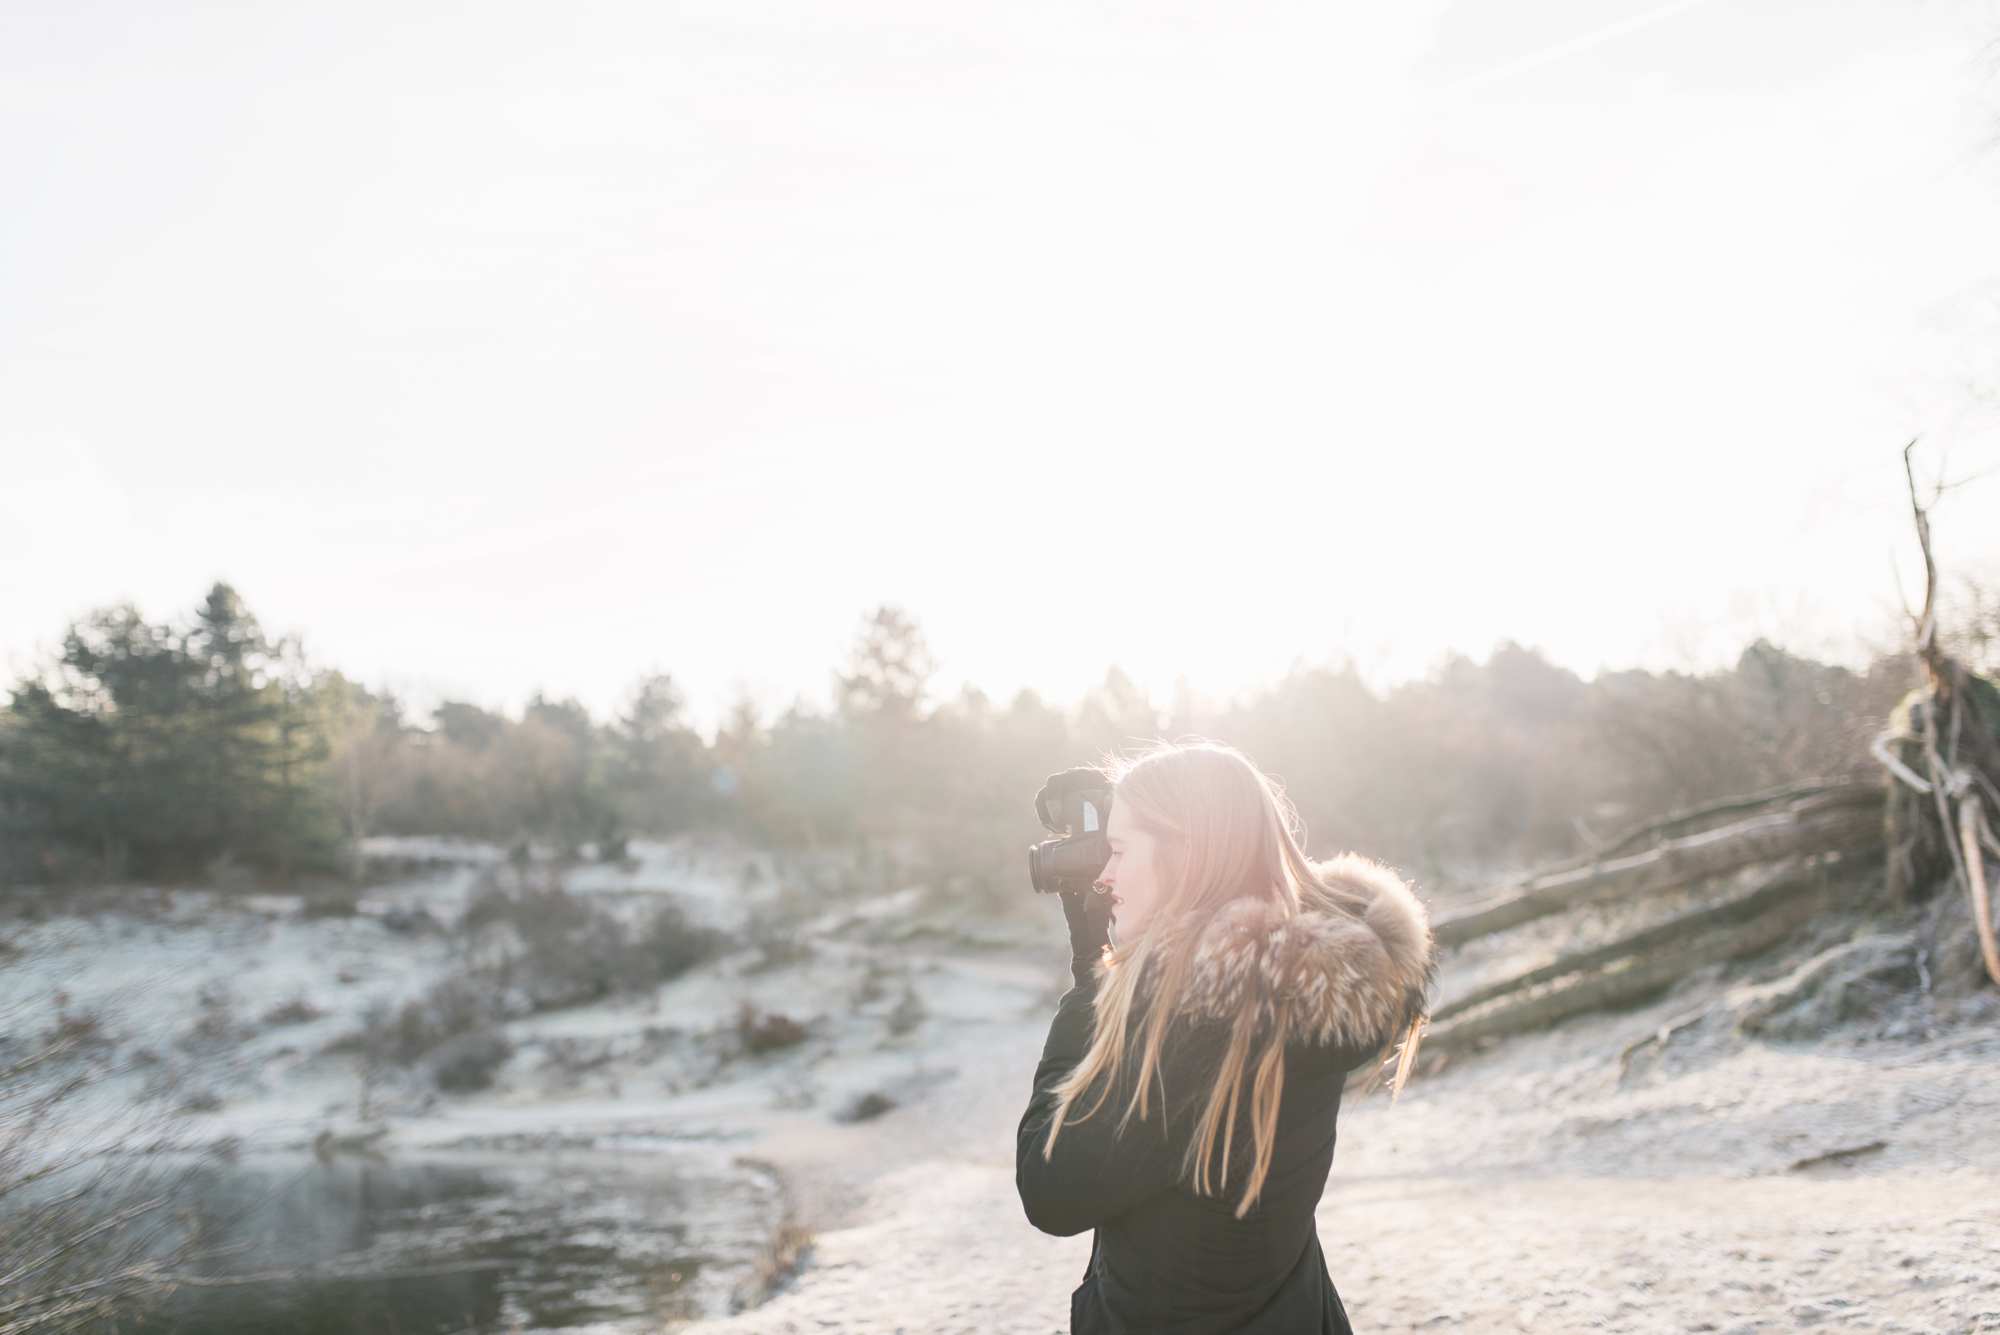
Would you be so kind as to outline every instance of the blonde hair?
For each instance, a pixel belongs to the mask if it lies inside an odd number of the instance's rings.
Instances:
[[[1098,1097],[1076,1120],[1095,1115],[1118,1084],[1134,1024],[1139,1026],[1137,1086],[1117,1126],[1120,1135],[1135,1115],[1147,1119],[1150,1083],[1160,1076],[1160,1052],[1190,980],[1201,928],[1222,907],[1241,896],[1270,900],[1285,918],[1311,910],[1362,919],[1367,904],[1353,888],[1320,878],[1303,850],[1304,826],[1283,788],[1232,746],[1200,738],[1176,742],[1156,741],[1136,757],[1104,759],[1098,766],[1114,789],[1113,810],[1122,808],[1133,825],[1154,837],[1160,909],[1138,938],[1107,949],[1099,965],[1091,1043],[1076,1067],[1053,1087],[1058,1100],[1042,1150],[1047,1161],[1073,1104],[1095,1085]],[[1247,1078],[1253,1161],[1234,1217],[1243,1218],[1259,1197],[1271,1166],[1282,1085],[1289,998],[1275,998],[1276,1023],[1259,1040],[1255,1007],[1246,1005],[1230,1022],[1226,1046],[1182,1162],[1181,1177],[1192,1177],[1196,1194],[1213,1195],[1228,1184],[1230,1149]],[[1414,1056],[1420,1025],[1412,1024],[1394,1084],[1398,1093]],[[1223,1160],[1218,1183],[1209,1165],[1219,1133]]]

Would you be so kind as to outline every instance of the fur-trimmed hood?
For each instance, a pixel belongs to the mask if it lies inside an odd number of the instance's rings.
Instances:
[[[1204,1020],[1233,1020],[1247,1007],[1255,1007],[1257,1033],[1266,1033],[1278,1020],[1282,1000],[1287,1041],[1304,1041],[1370,1052],[1380,1049],[1424,1010],[1437,970],[1437,955],[1426,908],[1401,876],[1380,863],[1350,851],[1312,865],[1323,881],[1361,896],[1366,907],[1359,921],[1342,913],[1308,910],[1287,919],[1273,901],[1244,897],[1223,905],[1202,927],[1183,1004],[1189,1015]]]

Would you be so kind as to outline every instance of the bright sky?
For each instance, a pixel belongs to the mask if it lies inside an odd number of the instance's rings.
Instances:
[[[2000,90],[1991,0],[1761,0],[1124,4],[1031,0],[427,5],[355,0],[339,5],[11,4],[0,12],[0,178],[0,667],[23,672],[87,609],[128,597],[155,619],[187,613],[213,578],[232,580],[271,630],[302,630],[314,658],[427,703],[447,693],[514,710],[538,687],[608,712],[642,669],[673,672],[706,730],[737,693],[818,704],[870,606],[898,602],[926,629],[946,694],[970,680],[1001,701],[1025,684],[1066,702],[1116,662],[1164,701],[1176,677],[1224,693],[1350,653],[1382,682],[1510,636],[1578,669],[1725,663],[1755,633],[1838,657],[1916,585],[1898,450],[1914,433],[1954,477],[2000,465]],[[2000,572],[2000,476],[1952,493],[1936,520],[1950,569]]]

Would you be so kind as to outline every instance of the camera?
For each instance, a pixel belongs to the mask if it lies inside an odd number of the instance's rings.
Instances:
[[[1032,845],[1028,850],[1030,879],[1036,893],[1072,892],[1090,889],[1111,858],[1105,832],[1114,793],[1100,770],[1089,767],[1078,767],[1050,775],[1035,797],[1036,814],[1044,827],[1060,837]]]

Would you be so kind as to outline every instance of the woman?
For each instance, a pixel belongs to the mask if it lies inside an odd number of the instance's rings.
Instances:
[[[1017,1136],[1017,1187],[1030,1222],[1059,1237],[1096,1229],[1089,1266],[1071,1298],[1071,1332],[1279,1332],[1300,1335],[1351,1331],[1322,1254],[1313,1218],[1334,1154],[1336,1116],[1347,1074],[1404,1036],[1393,1086],[1398,1095],[1413,1058],[1437,964],[1426,910],[1405,882],[1383,865],[1350,852],[1317,864],[1304,855],[1299,817],[1279,786],[1235,749],[1215,742],[1160,743],[1143,755],[1101,768],[1113,793],[1106,830],[1111,855],[1091,892],[1061,894],[1071,931],[1074,986],[1059,1002]]]

